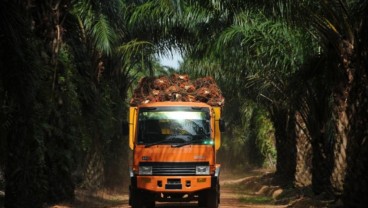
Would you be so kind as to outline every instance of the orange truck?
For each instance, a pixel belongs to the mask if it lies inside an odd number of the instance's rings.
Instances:
[[[198,201],[199,207],[218,208],[220,201],[220,187],[219,183],[220,165],[216,163],[216,152],[220,148],[221,140],[221,133],[224,128],[224,123],[221,118],[221,107],[217,106],[211,106],[207,103],[197,102],[165,101],[167,102],[152,102],[145,104],[141,104],[130,108],[129,123],[129,146],[133,152],[132,163],[130,169],[130,175],[131,183],[129,189],[129,203],[133,208],[150,207],[155,207],[155,202],[181,202]]]

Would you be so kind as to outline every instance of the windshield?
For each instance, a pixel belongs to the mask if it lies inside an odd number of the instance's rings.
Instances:
[[[159,108],[141,108],[139,112],[138,121],[138,144],[152,145],[161,144],[189,144],[193,143],[204,144],[208,141],[210,141],[210,123],[209,108],[170,107],[161,107]]]

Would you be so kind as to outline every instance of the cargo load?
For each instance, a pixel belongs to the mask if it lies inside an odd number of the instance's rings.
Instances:
[[[206,103],[212,106],[218,106],[222,107],[224,104],[224,98],[222,95],[221,91],[212,77],[205,77],[196,79],[192,81],[187,74],[174,74],[170,76],[146,77],[142,78],[139,82],[137,88],[134,90],[132,98],[130,102],[130,106],[136,106],[153,102],[162,102],[166,101],[179,102],[201,102]]]

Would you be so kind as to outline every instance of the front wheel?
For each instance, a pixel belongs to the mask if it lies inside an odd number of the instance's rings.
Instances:
[[[207,195],[207,204],[206,208],[218,208],[220,200],[220,197],[219,188],[215,188],[217,189],[212,189],[208,190]]]
[[[146,192],[142,195],[144,203],[146,208],[155,208],[155,195],[152,193]]]
[[[204,191],[201,191],[198,196],[198,205],[200,208],[204,208],[207,207],[207,194],[208,190]]]
[[[219,207],[220,199],[220,187],[217,183],[217,186],[214,188],[200,192],[199,194],[198,205],[201,208],[217,208]]]
[[[155,195],[146,191],[140,189],[130,188],[129,203],[130,204],[132,208],[154,208],[155,206]]]
[[[130,187],[129,196],[129,204],[130,204],[132,208],[141,208],[145,207],[143,205],[145,204],[141,203],[144,201],[139,197],[142,195],[140,190]]]

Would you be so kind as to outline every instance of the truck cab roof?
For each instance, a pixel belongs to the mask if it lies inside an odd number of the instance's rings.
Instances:
[[[140,105],[137,107],[156,107],[161,106],[159,107],[170,106],[185,106],[202,107],[211,107],[211,106],[205,103],[199,102],[177,102],[169,101],[165,101],[163,102],[153,102],[145,104]]]

